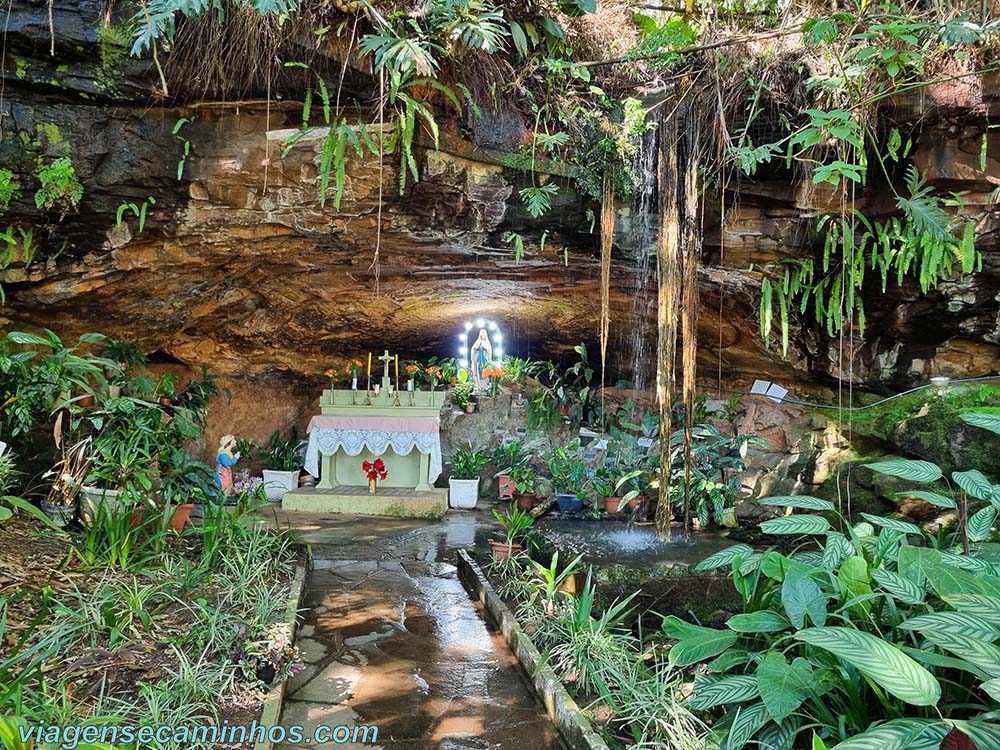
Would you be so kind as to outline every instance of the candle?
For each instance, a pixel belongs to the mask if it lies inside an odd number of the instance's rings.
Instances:
[[[399,367],[398,352],[395,356],[395,378],[398,383]]]
[[[367,371],[367,375],[370,381],[371,368],[372,358],[372,354],[370,351],[368,354]]]

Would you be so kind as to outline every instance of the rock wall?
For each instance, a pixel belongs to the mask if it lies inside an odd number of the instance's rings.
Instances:
[[[160,102],[153,98],[157,77],[149,62],[112,57],[97,39],[106,4],[94,0],[54,2],[55,56],[51,56],[46,4],[14,1],[9,18],[0,107],[0,166],[14,170],[22,195],[3,216],[4,225],[34,227],[35,253],[27,264],[23,246],[3,276],[7,297],[2,312],[5,327],[51,327],[67,338],[91,329],[138,341],[159,360],[185,367],[207,366],[223,374],[239,406],[221,408],[220,423],[260,421],[256,434],[300,419],[322,383],[319,372],[344,358],[387,347],[404,358],[454,354],[455,335],[468,318],[491,317],[503,326],[512,353],[536,357],[564,357],[581,340],[595,353],[599,310],[597,237],[589,231],[588,204],[557,169],[538,179],[555,179],[563,186],[556,207],[542,222],[528,222],[515,192],[527,179],[486,146],[517,142],[524,128],[502,113],[477,124],[447,123],[440,151],[424,147],[416,151],[422,179],[400,195],[397,161],[350,157],[340,207],[318,205],[321,129],[282,155],[285,140],[302,121],[294,90],[265,100]],[[701,284],[700,373],[704,382],[743,387],[760,375],[813,393],[845,374],[861,385],[891,385],[932,374],[982,374],[996,369],[1000,270],[992,217],[981,225],[984,273],[950,282],[927,296],[908,286],[872,297],[869,337],[854,336],[852,368],[840,357],[840,345],[809,326],[796,327],[790,357],[764,346],[757,333],[758,278],[746,269],[783,256],[812,252],[808,226],[835,196],[780,168],[734,185],[724,223],[710,214]],[[912,157],[941,188],[967,191],[967,205],[983,207],[1000,174],[1000,134],[989,131],[987,171],[979,170],[979,139],[996,105],[987,86],[960,101],[926,102]],[[640,263],[617,251],[612,273],[610,375],[632,379],[638,367],[650,383],[655,347],[655,263]],[[85,190],[79,208],[63,217],[35,209],[36,167],[60,156],[70,156]],[[510,230],[524,232],[529,248],[519,263],[505,237]],[[875,190],[860,203],[876,212],[892,208],[887,196]],[[116,222],[120,205],[149,203],[144,228],[129,210]],[[261,404],[296,398],[295,408],[261,411]],[[902,102],[899,116],[917,120],[916,104]],[[363,88],[364,76],[352,69],[350,85]],[[191,149],[177,178],[186,142]],[[623,227],[632,207],[622,206]]]

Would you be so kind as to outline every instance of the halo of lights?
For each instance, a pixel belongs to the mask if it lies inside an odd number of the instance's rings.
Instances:
[[[463,330],[458,335],[458,365],[463,368],[469,368],[469,335],[475,329],[477,338],[479,329],[486,329],[492,346],[493,359],[498,360],[503,357],[503,336],[499,326],[496,322],[483,318],[464,322]]]

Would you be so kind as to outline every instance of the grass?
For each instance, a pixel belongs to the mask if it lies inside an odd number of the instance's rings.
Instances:
[[[262,527],[261,518],[250,508],[241,512],[210,515],[202,527],[189,528],[182,536],[151,523],[125,529],[122,514],[108,514],[90,529],[58,537],[45,531],[32,519],[17,518],[4,524],[5,546],[0,551],[0,572],[19,571],[15,597],[0,597],[0,642],[17,645],[0,656],[0,713],[28,722],[64,725],[84,721],[127,720],[139,724],[186,724],[227,719],[232,723],[247,723],[256,717],[265,691],[245,653],[262,653],[259,640],[270,626],[283,622],[297,549],[289,535]]]

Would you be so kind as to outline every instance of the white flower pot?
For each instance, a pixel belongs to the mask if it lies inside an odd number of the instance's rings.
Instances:
[[[108,511],[114,511],[118,505],[119,490],[104,489],[93,486],[82,486],[78,495],[80,516],[84,524],[88,524],[96,513],[99,506],[103,503]]]
[[[263,472],[263,480],[266,496],[269,501],[279,501],[288,492],[297,488],[300,471],[278,471],[265,469]]]
[[[468,509],[475,508],[477,504],[479,491],[479,479],[455,479],[453,478],[449,480],[449,505],[453,508],[464,508]]]

